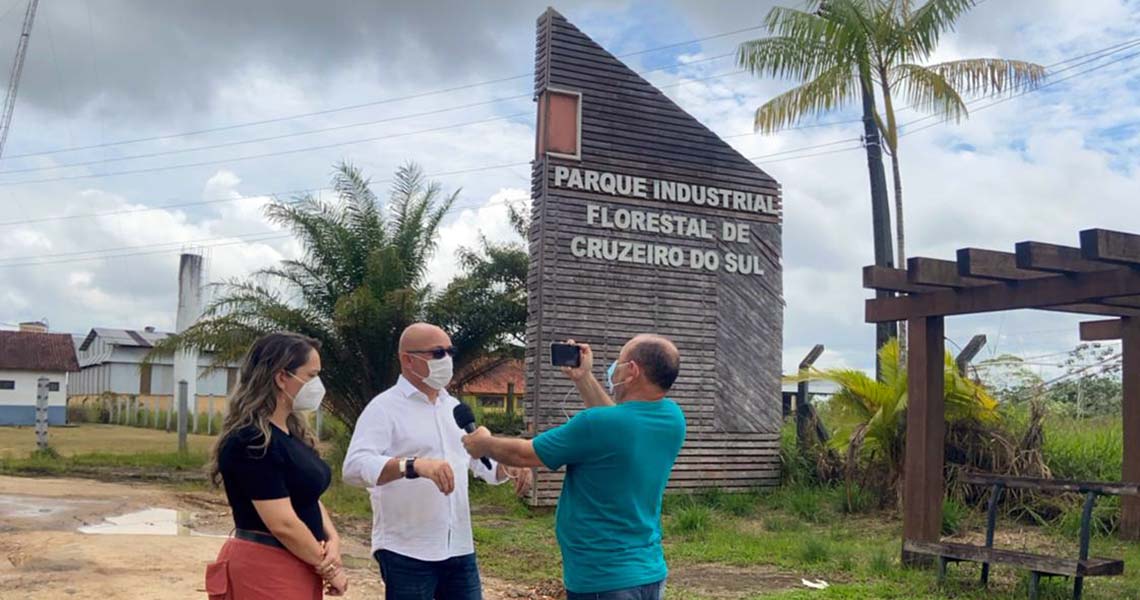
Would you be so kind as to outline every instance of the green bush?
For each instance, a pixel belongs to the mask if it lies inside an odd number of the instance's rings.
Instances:
[[[837,489],[835,501],[835,510],[840,513],[847,514],[856,514],[865,513],[878,505],[878,499],[875,494],[859,485],[852,485],[849,489],[845,487],[841,487]]]
[[[1107,536],[1114,534],[1119,526],[1120,512],[1120,498],[1113,496],[1108,497],[1099,497],[1094,507],[1090,524],[1092,535]],[[1074,539],[1079,535],[1083,510],[1083,499],[1068,503],[1054,524],[1058,531],[1067,538]]]
[[[892,558],[887,552],[880,548],[873,553],[869,565],[869,571],[874,575],[880,577],[884,577],[892,573],[894,567]]]
[[[827,491],[821,488],[807,487],[795,487],[783,491],[783,509],[791,513],[802,520],[813,523],[819,523],[825,518],[822,512],[821,498],[826,495]]]
[[[830,559],[831,553],[831,548],[827,543],[815,537],[808,537],[805,541],[800,552],[800,557],[803,562],[809,564],[816,564],[824,562]]]
[[[944,535],[953,535],[961,531],[962,524],[967,515],[968,509],[961,503],[952,499],[943,499],[941,533]]]
[[[76,403],[68,402],[67,409],[67,417],[68,423],[76,424],[87,423],[101,423],[107,420],[104,407],[97,403],[91,402]]]
[[[673,515],[671,528],[674,533],[679,534],[691,534],[704,532],[709,526],[711,519],[711,513],[708,508],[699,504],[694,503],[680,509]]]
[[[486,427],[493,433],[497,435],[510,436],[519,436],[525,429],[525,424],[523,416],[519,413],[509,414],[502,412],[481,411],[482,413],[479,422],[481,425]]]

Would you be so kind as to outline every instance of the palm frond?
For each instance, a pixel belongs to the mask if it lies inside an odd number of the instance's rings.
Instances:
[[[809,80],[832,68],[845,57],[820,41],[795,39],[790,37],[772,37],[745,42],[740,45],[737,52],[737,61],[738,65],[756,75],[802,80]]]
[[[938,114],[947,120],[960,121],[963,117],[968,116],[968,108],[954,87],[936,71],[914,64],[897,65],[891,70],[894,89],[899,90],[912,108],[921,112]]]
[[[979,58],[953,61],[928,66],[926,69],[939,75],[950,87],[967,96],[990,94],[1011,93],[1036,88],[1041,84],[1047,75],[1045,67],[1029,62],[996,58]]]
[[[756,130],[769,133],[794,124],[804,117],[822,114],[846,105],[857,98],[860,90],[857,75],[849,65],[841,64],[826,71],[816,78],[777,96],[758,108],[755,115],[754,126]]]
[[[930,0],[915,11],[903,10],[898,49],[903,60],[923,59],[929,56],[936,48],[942,33],[952,30],[958,18],[977,4],[977,0]]]

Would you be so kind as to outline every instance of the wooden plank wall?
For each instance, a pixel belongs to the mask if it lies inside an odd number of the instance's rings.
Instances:
[[[548,86],[582,92],[582,160],[538,156],[533,164],[528,316],[526,413],[530,432],[541,432],[566,422],[582,406],[569,381],[549,364],[549,343],[570,338],[590,342],[596,353],[596,375],[601,379],[627,339],[644,332],[660,333],[673,339],[682,353],[682,370],[671,395],[684,408],[689,433],[669,486],[673,490],[717,487],[738,491],[779,482],[778,438],[781,421],[780,371],[782,336],[781,222],[780,216],[556,188],[553,177],[556,165],[767,194],[779,198],[780,189],[775,181],[551,9],[538,20],[535,71],[536,99]],[[574,236],[589,236],[762,256],[763,276],[577,258],[569,252]],[[719,230],[723,221],[751,225],[751,244],[603,229],[586,223],[587,203],[609,208],[636,208],[708,219]],[[563,475],[540,470],[532,500],[537,504],[555,504]]]

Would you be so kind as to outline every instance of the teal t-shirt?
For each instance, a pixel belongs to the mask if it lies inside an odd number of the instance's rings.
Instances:
[[[554,471],[566,465],[566,475],[556,513],[556,531],[563,558],[564,586],[573,593],[594,593],[617,590],[653,583],[667,578],[667,569],[662,548],[661,515],[662,497],[673,466],[685,438],[686,422],[680,407],[669,398],[658,401],[628,401],[617,406],[597,407],[580,412],[564,425],[543,433],[533,440],[534,451],[545,466]]]

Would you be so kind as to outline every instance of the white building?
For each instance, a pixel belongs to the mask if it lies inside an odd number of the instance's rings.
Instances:
[[[21,324],[21,331],[0,331],[0,425],[34,425],[39,378],[46,377],[49,383],[48,404],[48,417],[50,425],[64,425],[67,420],[68,375],[79,370],[71,335],[47,333],[43,324]]]
[[[72,378],[70,394],[73,401],[100,398],[110,395],[159,399],[161,407],[168,407],[175,392],[173,357],[160,358],[149,364],[143,364],[143,359],[158,341],[170,335],[148,327],[140,331],[103,328],[92,329],[84,338],[76,338],[80,373]],[[206,410],[208,398],[223,399],[236,383],[238,370],[236,364],[210,372],[210,367],[213,357],[209,352],[200,352],[198,359],[197,406],[199,411]],[[214,402],[214,410],[221,410],[221,404]]]

